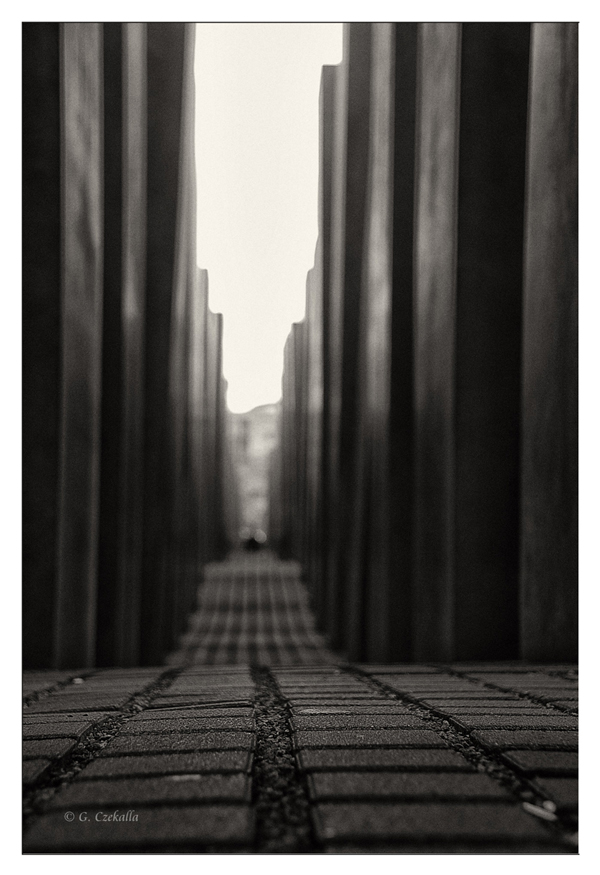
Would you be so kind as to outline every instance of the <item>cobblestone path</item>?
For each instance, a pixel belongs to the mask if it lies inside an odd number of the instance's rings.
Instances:
[[[280,853],[522,853],[558,854],[576,852],[577,760],[577,673],[574,666],[513,663],[378,666],[350,665],[329,652],[315,629],[297,566],[259,554],[208,567],[188,633],[165,667],[24,673],[24,852],[109,853],[117,852]]]

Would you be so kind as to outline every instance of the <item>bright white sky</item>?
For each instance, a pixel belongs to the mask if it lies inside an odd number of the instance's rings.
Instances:
[[[209,271],[209,306],[224,315],[224,374],[229,383],[228,404],[233,412],[244,412],[256,406],[277,401],[280,396],[284,344],[292,323],[303,319],[306,275],[313,264],[317,232],[319,85],[322,65],[340,63],[342,54],[342,24],[238,24],[229,23],[196,25],[196,146],[198,185],[198,264]]]

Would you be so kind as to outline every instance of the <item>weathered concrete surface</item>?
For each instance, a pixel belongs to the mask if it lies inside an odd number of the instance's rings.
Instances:
[[[22,359],[23,445],[23,623],[28,632],[23,641],[23,667],[51,666],[53,657],[52,625],[47,618],[54,616],[57,563],[56,548],[60,397],[60,285],[61,279],[60,236],[60,104],[59,24],[23,25],[23,169],[23,311]]]
[[[123,347],[122,352],[124,388],[122,426],[123,453],[121,475],[121,502],[123,525],[120,537],[120,597],[115,609],[120,621],[116,661],[123,666],[138,664],[139,656],[141,591],[142,587],[143,455],[144,391],[144,323],[146,276],[146,141],[147,117],[146,29],[143,24],[125,24],[123,33],[126,92],[124,96],[126,111],[125,145],[126,149],[127,173],[123,206],[123,297],[122,301]]]
[[[525,157],[530,28],[528,24],[464,24],[462,30],[457,233],[455,451],[455,569],[454,608],[455,642],[454,659],[515,658],[518,654],[519,457]]]
[[[123,62],[123,37],[121,25],[113,23],[103,26],[103,144],[104,166],[103,190],[104,200],[103,233],[103,325],[100,479],[98,554],[98,572],[101,583],[97,592],[97,664],[112,665],[118,634],[114,607],[118,599],[119,583],[119,531],[124,522],[120,517],[120,486],[122,395],[122,281],[123,183],[128,171],[123,166],[124,77]]]
[[[167,446],[169,455],[168,484],[168,501],[170,508],[168,558],[169,575],[166,589],[163,646],[169,648],[183,625],[190,606],[188,596],[190,575],[194,580],[198,569],[194,565],[194,532],[200,527],[194,513],[195,497],[190,478],[190,380],[192,351],[199,343],[202,347],[204,339],[193,332],[204,325],[191,317],[197,292],[196,233],[196,195],[194,142],[195,130],[193,61],[194,57],[194,29],[188,26],[184,32],[181,107],[181,130],[178,157],[178,183],[173,265],[173,274],[169,350],[169,430]]]
[[[333,171],[331,201],[331,284],[329,306],[329,449],[327,496],[327,548],[324,552],[324,578],[326,582],[326,626],[335,647],[344,640],[346,564],[353,506],[353,478],[357,432],[356,426],[359,370],[357,352],[360,328],[364,251],[365,200],[367,191],[369,132],[364,120],[369,117],[371,94],[371,48],[372,26],[367,23],[354,23],[345,26],[343,62],[335,69],[333,153],[329,158]]]
[[[96,638],[96,569],[98,534],[99,500],[103,240],[102,93],[102,29],[100,24],[61,24],[61,63],[62,213],[61,364],[60,467],[58,493],[58,562],[54,630],[54,662],[59,667],[94,665]]]
[[[529,128],[523,344],[522,459],[521,593],[520,597],[522,656],[533,659],[576,659],[577,649],[577,576],[578,558],[577,459],[578,455],[577,294],[578,257],[577,228],[578,207],[577,108],[577,24],[535,24],[533,28]]]
[[[106,24],[104,28],[104,276],[103,319],[102,437],[98,574],[101,584],[98,589],[98,665],[136,665],[139,658],[141,570],[143,447],[143,361],[145,292],[146,232],[146,73],[145,64],[146,30],[143,24]]]
[[[417,272],[416,380],[417,426],[417,535],[414,594],[415,604],[414,657],[420,659],[516,657],[518,653],[518,598],[519,442],[521,367],[522,258],[529,25],[423,25],[422,43]]]
[[[364,580],[364,612],[363,657],[373,660],[410,659],[413,487],[413,262],[416,95],[417,24],[383,25],[373,27],[373,106],[367,213],[365,224],[366,242],[364,343],[365,351],[361,416],[365,419],[366,456],[371,482],[364,487],[370,490],[369,526],[370,530]]]
[[[318,588],[320,557],[322,553],[323,509],[321,488],[324,447],[323,419],[325,415],[326,394],[324,385],[323,320],[323,306],[320,276],[323,253],[320,237],[316,249],[314,267],[307,273],[306,294],[306,330],[307,368],[306,377],[307,391],[306,414],[307,447],[306,468],[306,522],[307,540],[305,557],[309,587],[318,609],[322,607],[322,589]]]
[[[222,554],[226,544],[224,494],[231,486],[222,435],[225,429],[220,316],[212,318],[213,410],[205,412],[207,344],[206,279],[198,279],[195,249],[193,24],[26,24],[23,34],[24,258],[24,659],[27,666],[131,665],[143,661],[157,662],[171,648],[191,606],[199,559]],[[199,542],[201,504],[211,525],[202,546]],[[203,454],[204,430],[212,432],[212,455]],[[203,494],[209,471],[212,491],[209,504]]]
[[[421,58],[419,68],[420,110],[418,132],[418,172],[416,184],[415,413],[415,455],[416,501],[413,609],[414,656],[418,659],[434,658],[450,659],[453,651],[454,529],[453,497],[455,489],[454,378],[455,355],[456,235],[460,39],[461,27],[457,24],[423,24],[420,32]]]
[[[376,24],[369,40],[359,24],[347,27],[344,61],[335,71],[332,154],[323,156],[322,193],[332,164],[330,283],[324,288],[326,247],[321,233],[307,291],[307,494],[303,514],[309,538],[303,556],[320,628],[330,633],[332,645],[352,658],[423,660],[574,656],[576,636],[576,27],[559,25],[534,28],[528,23]],[[371,51],[372,89],[368,101],[357,82],[348,85]],[[346,167],[351,153],[356,157],[369,136],[369,162],[364,197],[358,194],[365,177],[365,166]],[[362,98],[362,115],[350,137],[350,108]],[[290,392],[293,381],[284,380],[284,433]],[[356,399],[354,412],[344,405],[344,397]],[[353,57],[352,34],[362,49]],[[356,395],[351,391],[354,374],[359,373]]]
[[[166,610],[167,569],[170,535],[169,505],[171,500],[169,459],[167,447],[171,446],[169,428],[169,377],[172,303],[176,249],[177,213],[182,123],[182,80],[184,59],[185,25],[176,23],[163,24],[149,23],[147,30],[148,151],[147,156],[147,258],[146,262],[147,294],[145,318],[144,493],[143,497],[144,517],[142,572],[145,584],[141,605],[141,657],[143,662],[155,664],[162,658],[168,620]]]

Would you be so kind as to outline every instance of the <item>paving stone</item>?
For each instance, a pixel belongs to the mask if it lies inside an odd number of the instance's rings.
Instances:
[[[122,667],[108,667],[94,670],[85,680],[88,682],[94,682],[111,680],[126,679],[134,680],[142,678],[156,679],[164,675],[166,670],[164,666],[133,666],[128,668]]]
[[[543,705],[534,704],[533,702],[509,701],[492,705],[487,704],[457,705],[436,705],[436,709],[448,713],[459,715],[492,715],[512,717],[516,715],[521,714],[528,716],[546,717],[551,710]],[[558,711],[553,713],[558,715]]]
[[[52,759],[64,756],[67,753],[74,747],[77,742],[76,738],[51,738],[53,739],[35,740],[27,740],[23,742],[23,758],[28,759],[47,758]]]
[[[289,672],[277,666],[273,667],[273,672],[278,684],[306,684],[310,685],[317,684],[325,684],[336,685],[344,687],[357,686],[361,687],[368,683],[368,679],[362,680],[347,673],[337,670],[332,670],[332,666],[318,666],[306,667],[306,670],[298,672]]]
[[[216,677],[230,681],[237,678],[243,680],[248,679],[249,675],[248,666],[241,664],[224,663],[217,665],[200,664],[187,666],[182,670],[174,682],[180,682],[196,678],[206,678],[208,682],[213,682]],[[228,634],[226,623],[221,624],[217,623],[210,630],[205,627],[194,630],[213,639]],[[231,614],[229,620],[235,625],[238,620]],[[214,646],[214,640],[208,644]]]
[[[401,749],[350,749],[338,749],[326,748],[313,750],[301,750],[296,755],[301,769],[308,771],[352,770],[356,769],[387,770],[395,769],[402,770],[437,771],[446,770],[471,772],[475,769],[465,758],[455,751],[450,749],[405,748]]]
[[[43,774],[51,763],[51,760],[42,758],[36,758],[38,759],[25,760],[22,765],[22,776],[23,784],[26,785],[33,783]]]
[[[352,713],[356,713],[361,708],[365,709],[374,706],[379,706],[383,700],[375,698],[366,698],[350,700],[341,700],[336,698],[326,697],[319,698],[299,697],[287,701],[288,706],[292,711],[297,712],[299,708],[344,708]]]
[[[225,664],[218,665],[214,664],[204,666],[202,671],[186,671],[175,680],[170,689],[180,686],[188,686],[197,689],[219,689],[240,688],[249,689],[255,685],[250,672],[246,666],[243,671],[229,671],[236,666]]]
[[[346,715],[334,714],[336,715],[308,716],[295,716],[293,720],[295,730],[327,730],[336,731],[350,729],[411,728],[427,728],[426,722],[419,717],[409,714],[371,715],[362,714]]]
[[[406,676],[402,677],[387,675],[376,679],[390,687],[397,686],[416,691],[431,692],[441,691],[444,692],[455,692],[459,693],[468,692],[483,692],[488,688],[474,680],[460,679],[448,679],[438,675],[437,678],[428,678],[420,676]]]
[[[538,688],[544,687],[549,688],[559,687],[562,688],[567,688],[571,685],[576,687],[576,681],[568,681],[563,678],[551,676],[535,672],[511,673],[482,673],[478,674],[477,678],[480,682],[487,683],[496,684],[500,686],[522,689],[526,689],[530,686]]]
[[[364,748],[360,749],[340,748],[325,748],[321,750],[299,750],[296,755],[300,768],[306,771],[326,771],[363,769],[388,771],[395,769],[402,771],[412,770],[425,771],[452,771],[471,772],[475,769],[461,754],[449,749],[444,750],[429,748]]]
[[[25,698],[35,693],[43,692],[55,686],[57,682],[53,680],[42,681],[41,679],[35,682],[22,684],[22,696]]]
[[[421,683],[418,678],[415,680],[396,678],[392,676],[382,676],[379,680],[383,681],[387,687],[401,693],[408,693],[412,695],[416,695],[440,692],[446,694],[455,692],[458,693],[466,693],[477,692],[482,689],[473,684],[467,683],[458,683],[454,684],[441,682]]]
[[[414,842],[409,839],[401,844],[396,841],[370,841],[361,845],[356,843],[336,843],[325,845],[324,854],[414,855],[485,855],[568,854],[577,853],[574,849],[559,845],[556,839],[549,834],[544,838],[539,836],[535,839],[521,839],[515,842],[504,842],[492,841],[479,838],[473,841],[444,841],[428,839]]]
[[[440,677],[440,673],[431,667],[408,664],[389,664],[384,665],[368,664],[358,664],[355,666],[369,675],[394,674],[407,674],[430,675],[433,677]]]
[[[150,713],[150,709],[154,712],[162,712],[168,715],[175,711],[188,711],[214,713],[219,710],[223,710],[228,713],[235,710],[238,713],[243,714],[248,711],[252,712],[252,702],[248,699],[239,700],[235,701],[231,700],[222,700],[205,702],[195,698],[187,702],[172,702],[155,699],[151,702],[151,707],[142,713]]]
[[[141,692],[148,685],[143,683],[133,683],[125,681],[126,682],[109,682],[95,683],[91,682],[86,684],[65,687],[52,694],[53,696],[68,697],[103,696],[114,696],[133,695],[137,692]]]
[[[149,671],[115,671],[109,670],[100,674],[96,674],[84,680],[83,687],[110,685],[127,684],[141,688],[156,682],[165,672],[165,668],[161,667],[156,670]]]
[[[564,672],[577,670],[576,664],[558,664],[554,665],[529,663],[525,664],[505,662],[475,663],[464,662],[462,663],[452,663],[449,668],[466,673],[492,673],[499,674],[504,673],[508,674],[529,673],[537,669],[540,673],[557,672]]]
[[[245,732],[216,732],[208,731],[203,733],[171,734],[163,734],[145,733],[139,736],[135,735],[120,735],[115,739],[101,752],[100,756],[112,756],[116,754],[143,753],[154,753],[174,751],[217,750],[237,749],[246,750],[251,749],[253,742],[253,734]]]
[[[241,705],[247,706],[252,704],[250,697],[243,698],[235,696],[230,699],[224,694],[189,696],[167,697],[160,699],[153,700],[153,706],[158,708],[161,704],[169,707],[176,706],[192,705],[209,702],[220,703],[227,703],[235,698]]]
[[[23,739],[30,739],[57,738],[59,737],[70,738],[79,738],[87,730],[91,728],[93,724],[89,721],[81,722],[68,721],[61,723],[27,724],[23,726]]]
[[[171,732],[195,732],[207,730],[240,730],[253,731],[253,721],[251,717],[194,717],[192,718],[174,718],[170,720],[160,719],[149,719],[137,721],[132,720],[125,723],[121,730],[121,734],[136,734],[156,732],[160,733]]]
[[[50,669],[41,671],[33,670],[23,670],[23,684],[34,684],[39,682],[44,683],[49,682],[56,683],[65,681],[73,677],[73,672],[55,671]]]
[[[26,713],[59,713],[63,711],[71,712],[76,711],[83,711],[87,712],[96,711],[113,711],[117,710],[128,701],[130,697],[123,697],[117,701],[103,697],[85,698],[80,699],[76,697],[60,698],[57,696],[38,701],[29,706]]]
[[[478,661],[457,661],[439,667],[442,669],[446,669],[466,674],[471,673],[489,673],[493,672],[498,673],[504,672],[508,674],[514,673],[531,671],[531,664],[525,665],[519,662],[505,661],[501,663],[494,661],[490,662]]]
[[[412,713],[407,707],[393,701],[380,703],[382,702],[372,701],[374,702],[356,703],[351,706],[345,705],[313,705],[309,706],[301,705],[292,705],[291,710],[294,715],[316,716],[319,715],[363,715],[361,714],[370,715],[399,715]]]
[[[299,697],[312,696],[321,697],[325,696],[332,699],[361,699],[366,697],[371,698],[375,697],[380,698],[374,690],[359,688],[351,690],[333,690],[329,687],[308,686],[299,688],[293,687],[285,687],[280,685],[279,688],[283,696],[287,699],[295,699]]]
[[[117,777],[141,775],[157,775],[194,773],[203,774],[214,772],[223,774],[241,772],[248,773],[251,767],[252,754],[246,751],[223,750],[221,751],[205,751],[189,753],[124,756],[100,757],[90,763],[79,775],[78,781],[106,777]]]
[[[472,774],[452,773],[419,774],[396,772],[316,772],[308,777],[310,793],[312,801],[321,801],[331,799],[374,799],[382,797],[425,799],[429,798],[470,799],[485,799],[510,798],[508,792],[486,775],[477,773]]]
[[[235,687],[251,688],[253,684],[251,677],[247,672],[240,672],[234,673],[219,671],[221,672],[188,673],[184,673],[174,680],[168,688],[172,690],[183,687],[199,690],[200,689]]]
[[[63,724],[72,722],[77,723],[88,720],[98,723],[107,716],[115,713],[113,712],[89,711],[91,712],[81,711],[80,712],[40,713],[33,713],[25,712],[22,718],[24,726],[33,726]]]
[[[516,750],[501,754],[503,759],[511,766],[526,774],[538,774],[542,775],[565,774],[576,777],[578,770],[578,753],[565,751],[535,750]]]
[[[577,698],[577,688],[569,687],[560,687],[540,686],[538,687],[514,687],[520,692],[539,699],[544,698],[560,699],[564,697],[566,700],[570,697]]]
[[[289,695],[285,696],[293,701],[306,703],[311,702],[318,703],[324,701],[330,701],[334,703],[345,703],[362,702],[370,700],[381,701],[381,697],[375,692],[371,692],[367,691],[363,693],[354,692],[351,694],[333,694],[329,692],[320,693],[316,691],[305,692],[307,693],[297,693],[293,696]]]
[[[344,692],[339,692],[326,689],[308,688],[301,690],[292,690],[279,687],[284,698],[294,701],[312,698],[322,701],[323,699],[341,703],[348,701],[369,701],[376,700],[381,701],[382,697],[372,690],[356,690]]]
[[[577,750],[577,733],[572,731],[546,730],[479,730],[471,733],[472,737],[488,749],[508,749],[512,748],[535,749],[550,749]]]
[[[230,698],[253,696],[254,692],[254,685],[252,682],[244,683],[237,681],[233,683],[222,682],[217,680],[215,683],[193,682],[173,685],[159,693],[159,696],[177,696],[181,695],[185,696],[204,695],[225,695]]]
[[[284,680],[279,676],[277,679],[278,684],[281,689],[301,691],[306,690],[326,690],[334,692],[344,692],[361,691],[366,688],[366,684],[355,681],[339,681],[315,678]]]
[[[517,714],[510,716],[494,715],[490,717],[480,716],[465,716],[454,720],[467,730],[475,728],[490,729],[561,729],[577,730],[577,720],[567,715],[561,715],[555,712],[550,712],[543,716],[530,716],[523,714]]]
[[[146,721],[161,720],[171,720],[181,718],[191,718],[208,719],[224,717],[233,717],[240,718],[247,717],[251,718],[253,713],[253,709],[249,707],[242,707],[220,708],[207,707],[187,708],[182,709],[176,708],[172,709],[151,707],[135,716],[130,722],[134,723]]]
[[[94,805],[95,807],[108,805],[123,806],[178,802],[215,802],[219,801],[242,802],[250,802],[250,782],[248,776],[240,773],[227,775],[213,774],[188,774],[159,777],[143,777],[120,779],[75,782],[54,796],[49,807],[54,808],[67,809]]]
[[[557,805],[559,809],[573,809],[577,808],[578,802],[578,782],[577,778],[563,777],[537,777],[533,782],[533,785],[549,795]]]
[[[254,687],[229,687],[225,685],[218,684],[213,687],[201,686],[195,686],[172,688],[165,690],[163,694],[159,694],[157,700],[163,700],[167,698],[190,697],[202,699],[230,699],[234,700],[241,699],[251,699],[254,694]]]
[[[528,815],[517,805],[479,802],[475,804],[451,803],[393,803],[387,804],[371,802],[351,804],[324,803],[317,806],[314,811],[315,826],[319,838],[323,841],[391,840],[404,838],[412,841],[444,839],[485,839],[512,842],[525,838],[544,839],[547,834],[541,822]]]
[[[66,822],[62,812],[52,812],[40,818],[24,838],[24,853],[33,852],[72,850],[104,850],[119,848],[137,848],[144,852],[155,846],[182,846],[250,844],[253,838],[253,817],[249,807],[245,805],[164,806],[136,809],[130,817],[137,816],[138,821],[104,821],[103,817],[114,815],[113,811],[90,809],[86,815],[89,820],[81,822],[78,817],[71,823]],[[128,812],[120,809],[118,814],[126,817]]]
[[[446,747],[446,743],[433,731],[425,730],[362,730],[331,732],[327,731],[314,731],[307,730],[295,732],[295,739],[297,748],[311,748],[344,747],[358,748],[386,746],[391,747]]]
[[[461,702],[500,701],[508,700],[511,701],[521,701],[516,695],[506,691],[496,691],[486,690],[479,693],[477,691],[464,693],[454,691],[431,693],[424,694],[418,698],[422,701],[436,703],[453,703],[460,704]]]

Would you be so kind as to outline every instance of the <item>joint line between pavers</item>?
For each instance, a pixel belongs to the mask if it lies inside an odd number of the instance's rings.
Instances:
[[[289,719],[288,704],[271,672],[265,666],[252,666],[250,670],[256,686],[255,707],[255,745],[252,769],[252,796],[256,817],[256,840],[255,849],[257,853],[314,853],[320,850],[312,827],[308,791],[294,755],[291,724]]]
[[[123,725],[129,720],[146,709],[160,692],[168,688],[179,675],[184,671],[186,666],[168,667],[153,681],[131,696],[121,709],[101,719],[79,738],[75,746],[63,756],[55,760],[49,768],[23,795],[23,828],[25,833],[39,816],[44,815],[47,805],[61,787],[69,785],[86,766],[98,757],[100,753],[119,733]]]
[[[62,681],[58,681],[52,686],[45,689],[34,691],[23,699],[23,707],[27,707],[35,703],[48,697],[54,693],[67,687],[74,684],[74,681],[79,679],[86,680],[99,672],[95,669],[87,671],[75,673]]]
[[[478,678],[474,678],[466,672],[455,669],[449,667],[435,666],[436,669],[452,677],[457,677],[470,682],[477,686],[479,685],[494,691],[509,692],[524,700],[529,701],[539,706],[555,710],[562,714],[566,713],[572,716],[577,716],[575,709],[569,709],[559,706],[552,702],[547,702],[541,697],[526,691],[519,690],[509,686],[503,686],[490,681],[482,680]]]
[[[412,713],[423,718],[430,726],[447,744],[475,766],[478,771],[485,773],[512,793],[520,803],[531,804],[532,799],[536,799],[537,807],[551,798],[538,788],[534,788],[515,771],[473,739],[469,732],[452,725],[447,719],[437,716],[436,709],[422,703],[418,697],[413,694],[400,692],[352,664],[340,666],[342,670],[382,693],[385,697],[395,699],[406,705]],[[554,836],[573,846],[573,827],[557,812],[555,822],[541,821]]]

